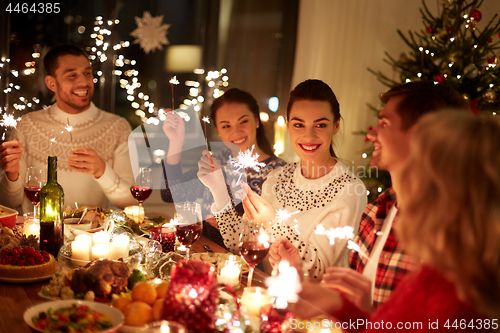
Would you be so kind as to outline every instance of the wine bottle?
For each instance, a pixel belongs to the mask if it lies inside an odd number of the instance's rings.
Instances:
[[[57,257],[59,250],[63,243],[63,238],[64,232],[63,228],[64,194],[63,188],[57,182],[57,156],[48,156],[48,171],[47,182],[40,191],[40,249],[48,252],[54,256]]]

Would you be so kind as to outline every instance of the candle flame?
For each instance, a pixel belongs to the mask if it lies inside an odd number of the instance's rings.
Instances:
[[[180,83],[177,79],[175,75],[170,81],[169,79],[169,83],[177,85]]]
[[[205,123],[210,123],[210,120],[208,116],[204,116],[202,119],[202,121],[207,122]]]

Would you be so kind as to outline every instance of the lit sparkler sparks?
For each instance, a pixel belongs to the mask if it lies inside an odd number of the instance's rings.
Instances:
[[[314,232],[319,235],[327,235],[330,241],[330,245],[335,243],[335,239],[345,239],[347,238],[352,239],[354,236],[353,232],[353,228],[349,226],[341,227],[330,229],[325,229],[321,224],[316,227],[316,228]]]
[[[71,133],[73,128],[72,127],[71,125],[70,127],[69,118],[67,118],[67,124],[65,128],[69,133],[70,134],[71,142],[73,142],[72,133]]]
[[[361,250],[359,245],[355,242],[352,240],[348,240],[347,244],[347,248],[353,251],[358,252],[361,256],[366,257],[369,261],[369,256]]]
[[[16,128],[17,124],[17,122],[21,120],[21,117],[15,118],[13,114],[8,114],[4,113],[1,120],[0,121],[0,126],[5,128],[5,130],[2,136],[2,140],[5,140],[7,131],[10,128]]]
[[[276,211],[276,216],[279,220],[283,221],[287,219],[293,215],[300,212],[300,210],[295,211],[291,213],[290,213],[285,209],[280,209]]]
[[[255,146],[253,145],[251,149],[247,149],[245,152],[239,151],[237,158],[230,157],[227,163],[233,165],[236,169],[237,172],[242,169],[251,168],[257,172],[263,167],[267,164],[258,161],[259,154],[252,154]],[[238,184],[241,178],[242,174],[241,173],[236,184]]]
[[[180,83],[177,79],[175,75],[170,81],[169,79],[169,83],[177,85]]]
[[[202,121],[204,121],[206,123],[210,123],[210,120],[208,116],[204,116],[202,119]]]
[[[285,309],[288,305],[288,303],[295,303],[299,300],[298,294],[302,289],[299,275],[295,267],[291,266],[287,261],[281,261],[278,266],[278,276],[266,278],[265,283],[268,288],[268,295],[276,297],[276,301],[275,304],[277,309]]]

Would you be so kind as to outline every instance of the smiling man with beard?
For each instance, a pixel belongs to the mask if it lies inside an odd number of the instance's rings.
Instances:
[[[110,203],[121,208],[136,203],[129,190],[133,175],[130,160],[127,140],[132,128],[125,119],[97,108],[91,101],[94,91],[92,67],[85,52],[74,45],[60,45],[48,52],[44,59],[44,66],[47,75],[45,79],[46,85],[55,95],[56,103],[45,109],[26,114],[18,124],[14,140],[5,142],[0,147],[0,165],[4,172],[1,182],[2,202],[11,207],[22,206],[22,212],[32,211],[31,203],[25,197],[23,190],[25,181],[26,168],[31,166],[40,168],[44,174],[47,167],[47,156],[55,154],[58,158],[58,182],[64,187],[66,203],[108,208]]]

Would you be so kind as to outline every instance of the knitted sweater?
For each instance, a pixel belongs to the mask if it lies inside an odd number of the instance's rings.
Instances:
[[[286,220],[276,222],[266,230],[273,240],[284,236],[298,249],[304,265],[303,269],[309,271],[309,276],[320,279],[324,272],[326,267],[335,266],[347,267],[348,262],[347,239],[336,239],[334,244],[330,244],[329,237],[313,232],[320,225],[326,229],[349,226],[356,230],[363,210],[366,205],[366,189],[363,183],[351,173],[343,163],[338,160],[335,166],[327,175],[317,179],[307,179],[300,173],[300,164],[288,164],[271,172],[264,183],[261,196],[273,206],[275,210],[286,209],[290,214],[299,211]],[[221,210],[214,213],[226,245],[233,253],[238,253],[238,242],[242,227],[241,217],[236,213],[235,209],[229,203]]]
[[[91,103],[90,107],[86,110],[77,114],[69,114],[58,108],[56,103],[48,108],[26,114],[17,125],[15,137],[24,149],[20,163],[19,179],[11,183],[5,175],[0,182],[0,188],[3,195],[2,202],[9,207],[18,207],[22,205],[22,212],[32,211],[33,207],[24,194],[26,167],[31,166],[39,167],[46,172],[47,166],[47,156],[56,155],[58,159],[57,170],[58,182],[63,187],[65,195],[65,205],[74,206],[76,201],[81,206],[99,206],[105,208],[109,207],[110,202],[116,206],[122,208],[136,203],[130,192],[130,187],[133,177],[127,139],[132,129],[124,118],[101,110]],[[68,156],[75,147],[84,147],[93,149],[106,164],[105,173],[97,180],[91,175],[70,170],[68,164]],[[72,127],[71,135],[66,129],[68,121]]]

